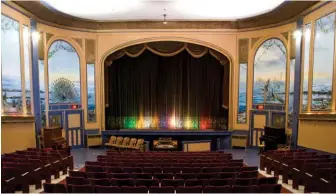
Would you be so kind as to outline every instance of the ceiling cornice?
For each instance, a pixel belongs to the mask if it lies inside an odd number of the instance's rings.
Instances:
[[[172,29],[176,30],[180,29],[189,30],[215,30],[213,29],[229,31],[246,31],[255,30],[279,26],[293,22],[314,10],[328,3],[324,1],[287,1],[272,11],[255,17],[233,21],[170,21],[166,26],[160,21],[136,21],[114,22],[109,22],[95,21],[77,18],[49,8],[40,2],[38,1],[1,1],[5,4],[28,16],[28,17],[36,19],[40,23],[59,28],[87,32],[106,32],[118,30],[139,30],[143,29],[162,30],[167,30]]]

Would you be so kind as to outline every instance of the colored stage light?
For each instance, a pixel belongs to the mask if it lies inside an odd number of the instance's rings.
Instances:
[[[152,118],[150,117],[146,117],[144,118],[143,127],[149,129],[147,128],[151,128],[152,120]]]
[[[124,125],[123,127],[127,129],[131,129],[136,128],[136,118],[134,117],[126,117],[124,120]]]
[[[184,123],[184,127],[187,129],[193,128],[193,123],[191,119],[189,118],[187,118]]]
[[[151,128],[159,128],[159,126],[160,122],[158,117],[154,116],[152,119],[151,126]]]
[[[173,117],[171,118],[169,123],[170,127],[175,128],[176,126],[176,119],[177,118]]]

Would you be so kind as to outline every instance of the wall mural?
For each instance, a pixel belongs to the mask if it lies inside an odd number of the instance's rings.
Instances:
[[[1,15],[1,52],[2,58],[1,62],[2,70],[2,112],[7,113],[18,113],[22,112],[22,91],[21,82],[20,47],[20,43],[19,22],[16,21],[6,16]]]
[[[78,55],[74,48],[68,43],[62,40],[58,40],[53,43],[50,47],[48,53],[49,82],[49,103],[80,103],[80,63]]]
[[[246,105],[247,97],[246,99],[247,85],[247,65],[246,63],[242,63],[241,65],[240,63],[239,76],[239,91],[238,96],[239,94],[238,100],[239,98],[238,107],[238,123],[246,123]]]
[[[40,99],[41,117],[41,122],[42,126],[46,126],[46,115],[45,110],[46,112],[45,101],[45,90],[44,67],[44,61],[40,59],[38,60],[39,74],[39,83],[40,95]]]
[[[30,61],[29,46],[30,42],[28,26],[24,25],[22,25],[23,35],[23,44],[24,50],[23,48],[24,56],[24,63],[25,81],[25,85],[26,103],[26,113],[30,114],[31,112],[31,94],[30,85],[31,81],[30,68]]]
[[[262,44],[258,49],[255,56],[254,61],[254,74],[253,97],[253,104],[269,103],[276,104],[285,104],[285,100],[286,64],[286,49],[284,44],[278,39],[269,39]]]
[[[334,56],[335,52],[334,48],[335,28],[335,13],[332,13],[318,20],[316,20],[315,25],[314,53],[313,74],[312,99],[312,110],[330,110],[332,102],[332,90],[333,70]]]
[[[303,73],[302,90],[301,111],[303,112],[308,110],[308,81],[309,71],[310,53],[310,49],[311,31],[311,27],[312,27],[311,23],[305,25],[304,40],[304,58]]]
[[[96,122],[96,103],[95,98],[96,100],[95,83],[95,68],[94,64],[87,64],[87,99],[88,107],[87,106],[88,113],[88,119],[87,117],[88,122]]]
[[[290,70],[289,88],[289,98],[287,114],[288,114],[288,121],[287,126],[290,127],[292,126],[292,114],[293,110],[294,94],[294,85],[295,67],[295,58],[294,58],[290,60],[290,67],[289,72]]]

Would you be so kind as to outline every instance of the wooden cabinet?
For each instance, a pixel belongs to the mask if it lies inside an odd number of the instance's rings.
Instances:
[[[101,134],[88,134],[87,133],[86,138],[87,147],[94,146],[101,146],[102,144],[102,138]]]
[[[246,148],[247,144],[247,135],[232,135],[232,147],[242,147]]]

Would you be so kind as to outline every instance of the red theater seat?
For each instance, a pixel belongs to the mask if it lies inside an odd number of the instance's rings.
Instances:
[[[265,185],[260,185],[258,186],[256,191],[254,192],[261,193],[280,193],[281,191],[281,185],[279,184],[269,184]]]
[[[174,178],[177,179],[185,179],[183,180],[190,179],[195,179],[196,178],[196,174],[194,173],[178,173],[180,174],[176,174]]]
[[[122,187],[121,188],[122,192],[125,193],[148,193],[148,191],[147,187],[143,186],[136,187],[124,186]]]
[[[90,173],[86,173],[87,178],[94,178],[96,179],[109,178],[108,174],[105,172],[88,172]]]
[[[101,186],[110,186],[111,184],[111,183],[110,179],[106,178],[96,179],[98,178],[89,178],[87,179],[92,186],[98,185]]]
[[[159,180],[155,179],[136,179],[135,181],[135,185],[138,186],[146,186],[148,188],[151,186],[159,186],[160,183]]]
[[[233,181],[233,179],[229,178],[227,179],[213,179],[209,180],[209,183],[208,184],[212,186],[223,186],[232,185]]]
[[[166,179],[173,179],[174,175],[171,173],[156,173],[152,176],[155,178],[159,180]]]
[[[77,177],[86,178],[86,173],[85,172],[77,171],[69,171],[69,176],[72,177]]]
[[[43,185],[44,191],[42,192],[47,193],[67,193],[66,185],[64,184],[56,184],[44,183]]]
[[[202,193],[202,186],[193,186],[187,187],[189,186],[184,187],[182,186],[178,186],[176,189],[176,193]]]
[[[111,181],[111,185],[114,186],[120,186],[118,187],[127,186],[134,186],[134,182],[133,179],[129,178],[124,179],[120,179],[112,178]]]
[[[90,185],[72,185],[71,192],[74,193],[93,193],[94,191],[92,186]]]
[[[256,190],[257,187],[254,185],[242,186],[238,185],[234,185],[233,187],[232,185],[232,193],[253,193],[257,192],[257,188]]]
[[[231,193],[231,186],[206,186],[205,188],[204,186],[203,193]]]
[[[157,186],[153,186],[149,188],[149,193],[175,193],[175,188],[172,186],[163,186],[159,187]]]
[[[102,186],[96,185],[94,188],[95,193],[121,193],[121,189],[119,187],[115,186]]]
[[[180,186],[184,186],[184,180],[182,179],[162,179],[161,182],[161,186],[171,186],[175,187]]]

